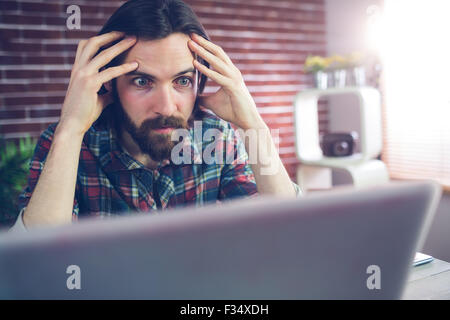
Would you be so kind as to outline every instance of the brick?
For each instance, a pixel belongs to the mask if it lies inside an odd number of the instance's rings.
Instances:
[[[23,36],[24,38],[33,39],[57,39],[61,38],[61,31],[53,30],[23,30]]]
[[[110,16],[116,11],[119,6],[116,6],[106,7],[105,6],[100,8],[100,12],[106,16]]]
[[[26,106],[36,104],[44,104],[45,102],[45,97],[17,97],[11,98],[5,97],[4,100],[6,106],[18,106],[18,105],[22,106]]]
[[[285,91],[287,92],[282,91],[278,92],[254,92],[253,91],[252,96],[268,96],[272,97],[279,96],[291,96],[293,100],[293,97],[299,92],[293,92]]]
[[[48,96],[50,97],[46,97],[46,103],[49,104],[58,104],[62,105],[64,101],[64,96]]]
[[[29,84],[27,90],[30,91],[34,92],[57,91],[66,91],[68,85],[64,83],[32,83],[34,84]]]
[[[268,32],[272,33],[276,32],[281,33],[286,33],[297,34],[301,31],[305,34],[317,34],[324,35],[325,33],[324,31],[320,31],[302,30],[301,26],[297,28],[288,29],[283,27],[268,27],[260,26],[258,27],[250,25],[241,26],[237,25],[221,25],[219,30],[240,31]],[[216,24],[203,24],[206,30],[214,29],[218,28]]]
[[[293,127],[293,124],[291,123],[283,123],[275,122],[271,122],[268,124],[271,129],[277,129],[289,127]]]
[[[26,2],[21,4],[21,7],[24,12],[33,12],[54,13],[65,13],[66,11],[66,7],[61,4],[53,3],[26,3]]]
[[[281,104],[287,104],[285,103],[275,101],[273,102],[258,103],[257,106],[258,108],[269,107],[275,107],[280,105]],[[291,103],[291,101],[287,102],[290,103]]]
[[[244,64],[249,66],[254,65],[274,64],[291,64],[295,65],[300,63],[300,60],[292,60],[290,59],[286,60],[266,59],[268,60],[246,59],[232,59],[233,64]]]
[[[51,79],[56,78],[65,78],[70,79],[71,70],[51,70],[46,72],[47,76]]]
[[[43,54],[42,56],[27,56],[23,58],[24,62],[24,64],[34,64],[32,65],[38,64],[42,65],[47,64],[53,64],[51,65],[58,64],[62,64],[66,63],[66,61],[65,57],[61,56],[47,56]]]
[[[0,83],[0,93],[8,93],[23,92],[27,90],[27,85],[23,84],[6,84],[2,83],[1,85]]]
[[[272,14],[277,12],[275,11],[270,11],[262,12],[262,15],[248,14],[243,13],[238,9],[235,14],[227,13],[216,13],[211,11],[207,12],[202,11],[198,11],[197,15],[202,23],[204,19],[239,19],[251,21],[283,22],[298,23],[298,24],[309,23],[325,24],[325,15],[321,13],[310,13],[306,12],[298,14],[285,15],[282,17]]]
[[[19,10],[17,1],[0,1],[0,10]]]
[[[36,16],[21,14],[3,14],[2,16],[1,14],[1,19],[2,23],[10,24],[14,24],[21,25],[19,24],[36,25],[40,25],[45,23],[45,18],[41,16]]]
[[[1,126],[0,127],[0,133],[3,134],[10,133],[31,132],[41,132],[47,128],[50,123],[49,122],[45,122],[41,123],[37,122],[37,123],[14,124],[5,124]]]
[[[45,25],[56,26],[66,26],[67,19],[69,16],[68,14],[66,17],[48,16],[44,18],[44,21]]]
[[[298,72],[297,72],[293,70],[261,70],[256,68],[254,69],[249,69],[241,70],[242,75],[246,74],[265,75],[273,74],[282,75],[290,75],[295,74],[293,75],[298,75]]]
[[[69,39],[74,39],[79,40],[84,39],[88,39],[97,35],[97,32],[89,31],[83,31],[82,29],[80,30],[67,30],[63,32],[63,34],[64,38]],[[99,30],[97,31],[100,31],[100,27]]]
[[[80,5],[81,12],[84,13],[95,14],[99,15],[103,14],[102,12],[102,8],[101,6],[89,5],[82,5],[81,7]],[[118,5],[117,8],[119,7]]]
[[[231,3],[226,2],[226,0],[222,1],[214,1],[208,2],[192,0],[190,1],[185,1],[193,7],[194,11],[196,7],[217,7],[231,9],[236,9],[236,13],[242,10],[247,10],[249,11],[254,10],[263,11],[267,13],[267,15],[274,16],[281,18],[286,15],[292,15],[296,14],[308,13],[309,11],[298,8],[296,5],[299,2],[294,2],[292,6],[283,8],[284,7],[278,6],[260,5],[249,2]]]
[[[313,45],[311,44],[317,45],[322,44],[325,50],[326,46],[325,37],[322,35],[320,39],[314,38],[310,39],[305,37],[306,38],[301,40],[291,39],[280,39],[259,37],[257,38],[251,38],[247,37],[242,40],[248,43],[259,43],[257,44],[266,43],[273,43],[279,45],[281,50],[284,44],[296,44],[300,49],[302,45]],[[237,42],[237,36],[216,35],[211,37],[211,41],[220,45],[221,42]],[[215,28],[216,30],[219,28]]]
[[[5,51],[17,53],[16,52],[24,53],[22,52],[41,52],[43,47],[41,43],[20,43],[7,41],[4,41],[0,42],[0,47]]]
[[[293,142],[288,142],[284,143],[280,143],[279,145],[279,148],[290,148],[295,147],[295,143]]]
[[[60,43],[62,44],[47,44],[43,45],[43,50],[47,52],[73,52],[75,53],[77,48],[77,44],[64,44]]]
[[[299,162],[295,163],[284,164],[284,166],[289,175],[292,180],[292,181],[297,182],[296,179],[297,166],[299,165]],[[288,160],[295,159],[295,155],[294,157],[290,157],[282,156],[281,159],[284,160]]]
[[[247,81],[245,82],[247,86],[268,85],[297,85],[298,83],[299,82],[291,81]]]
[[[106,23],[107,19],[106,17],[104,18],[88,17],[90,18],[85,17],[87,18],[82,17],[82,23],[83,25],[94,26],[102,26]]]
[[[19,65],[23,63],[23,60],[21,56],[13,55],[0,55],[0,65],[10,65],[17,64]]]
[[[13,79],[22,79],[37,78],[41,78],[45,77],[45,71],[41,70],[7,70],[5,71],[6,75],[6,78]]]
[[[73,65],[75,61],[75,54],[72,56],[65,56],[64,59],[64,63],[67,64]]]
[[[19,30],[11,29],[0,29],[0,39],[2,39],[4,41],[9,39],[18,38],[20,37],[20,32]]]
[[[25,118],[26,114],[25,115],[25,110],[0,110],[0,119],[21,119]]]
[[[60,110],[50,109],[40,109],[36,110],[30,110],[30,117],[32,118],[36,118],[55,117],[59,117],[60,115]]]

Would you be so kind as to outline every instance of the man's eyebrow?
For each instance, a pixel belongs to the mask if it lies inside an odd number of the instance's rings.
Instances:
[[[152,79],[157,79],[157,77],[153,75],[139,71],[135,70],[125,74],[127,76],[136,76],[134,75],[143,76]],[[194,73],[195,71],[195,69],[193,68],[189,68],[185,70],[180,72],[179,72],[173,76],[173,78],[190,72]]]

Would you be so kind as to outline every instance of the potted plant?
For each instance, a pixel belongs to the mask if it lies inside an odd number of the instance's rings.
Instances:
[[[354,52],[350,54],[349,53],[348,58],[349,69],[351,76],[351,84],[357,86],[364,86],[366,83],[366,77],[364,65],[364,57],[362,53],[358,52]]]
[[[328,86],[328,75],[326,71],[329,64],[329,60],[325,58],[320,56],[316,56],[308,55],[305,62],[304,68],[305,72],[314,74],[314,79],[315,87],[321,89],[326,89]]]
[[[0,227],[11,227],[14,223],[18,214],[18,196],[26,185],[29,168],[29,162],[33,154],[35,147],[35,141],[29,137],[20,139],[17,146],[13,141],[7,141],[2,137],[0,135],[0,222]]]
[[[333,86],[336,87],[344,87],[348,84],[346,80],[347,76],[348,60],[346,57],[339,55],[334,55],[330,57],[329,58],[329,68],[333,76]]]

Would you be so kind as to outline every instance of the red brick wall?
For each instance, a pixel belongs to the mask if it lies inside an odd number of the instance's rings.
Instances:
[[[284,0],[280,1],[264,0],[187,0],[201,20],[212,40],[222,47],[242,73],[261,114],[271,129],[280,129],[280,154],[290,174],[294,178],[297,161],[295,157],[292,102],[296,93],[311,85],[310,77],[303,75],[302,66],[308,53],[326,54],[324,0]],[[92,1],[84,0],[18,0],[14,1],[0,0],[0,131],[6,138],[13,139],[29,134],[36,137],[51,123],[58,121],[61,106],[63,102],[78,41],[95,35],[112,12],[123,2],[111,0]],[[66,26],[66,8],[73,3],[81,8],[81,30],[68,30]],[[213,92],[218,89],[209,83],[205,92]]]

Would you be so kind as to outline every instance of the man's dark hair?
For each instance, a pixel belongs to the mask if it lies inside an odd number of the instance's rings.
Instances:
[[[117,9],[104,25],[98,35],[114,31],[124,32],[128,36],[135,36],[139,39],[148,40],[154,40],[166,38],[173,33],[182,33],[188,35],[195,33],[209,40],[205,30],[197,17],[189,5],[180,0],[130,0]],[[124,59],[124,54],[121,54],[110,62],[105,68],[118,65],[122,63]],[[198,86],[198,93],[202,93],[204,89],[207,78],[205,75],[201,74]],[[200,57],[197,57],[199,62],[209,67],[208,63]]]

